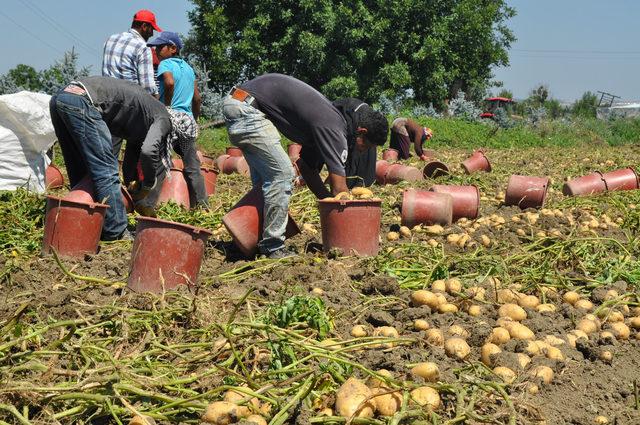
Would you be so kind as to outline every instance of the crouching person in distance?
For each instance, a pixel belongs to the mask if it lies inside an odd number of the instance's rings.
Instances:
[[[410,151],[411,144],[413,144],[415,153],[420,159],[425,160],[426,156],[423,151],[423,144],[433,136],[432,129],[420,126],[417,122],[407,118],[399,117],[394,120],[391,127],[390,147],[398,151],[400,159],[407,159],[411,156]]]
[[[109,205],[105,217],[101,240],[114,240],[132,237],[126,229],[127,223],[126,211],[122,198],[118,161],[113,149],[112,136],[127,139],[123,168],[125,182],[132,182],[131,194],[135,202],[143,199],[156,184],[156,176],[167,172],[170,165],[168,138],[172,129],[170,116],[165,106],[137,84],[109,77],[84,77],[72,82],[51,98],[50,103],[51,118],[62,152],[72,188],[88,173],[93,182],[96,199]],[[137,165],[139,159],[145,180],[137,181]]]
[[[223,105],[223,112],[231,143],[241,149],[250,167],[253,186],[261,188],[265,200],[262,238],[258,244],[259,252],[271,258],[282,258],[288,255],[284,243],[294,171],[291,162],[280,143],[280,132],[292,141],[302,144],[301,156],[296,164],[309,189],[320,199],[348,190],[347,177],[350,172],[361,171],[363,175],[359,181],[372,183],[375,177],[375,146],[385,144],[388,132],[388,123],[385,117],[357,99],[347,99],[333,103],[312,87],[292,77],[280,74],[265,74],[233,88]],[[329,189],[322,182],[319,173],[323,165],[327,165]]]

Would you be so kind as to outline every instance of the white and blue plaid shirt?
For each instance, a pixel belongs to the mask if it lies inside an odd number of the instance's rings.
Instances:
[[[143,87],[151,94],[158,94],[158,89],[154,77],[153,63],[151,50],[147,47],[146,42],[140,34],[134,29],[130,29],[129,31],[111,35],[107,40],[104,46],[102,73],[103,76],[108,76],[133,82]]]

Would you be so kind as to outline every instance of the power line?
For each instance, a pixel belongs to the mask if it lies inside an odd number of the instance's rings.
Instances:
[[[42,43],[47,46],[56,51],[62,54],[64,54],[64,52],[58,48],[52,45],[38,36],[22,25],[5,13],[0,9],[0,15],[4,16],[5,18]]]
[[[20,0],[23,4],[44,21],[49,24],[52,28],[61,34],[74,43],[76,43],[81,47],[93,54],[98,54],[99,52],[95,49],[87,44],[78,37],[69,31],[63,26],[61,25],[36,5],[31,3],[26,0]]]
[[[515,52],[538,53],[555,53],[562,54],[566,53],[585,54],[612,54],[616,55],[621,54],[631,54],[633,55],[640,54],[640,51],[615,51],[593,50],[556,50],[534,49],[510,49]]]

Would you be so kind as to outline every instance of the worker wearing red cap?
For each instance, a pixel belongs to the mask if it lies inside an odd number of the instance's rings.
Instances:
[[[155,14],[148,10],[140,10],[133,17],[131,27],[128,31],[111,35],[107,40],[104,46],[102,70],[102,75],[113,77],[133,82],[141,86],[152,95],[158,97],[158,88],[155,81],[152,54],[146,43],[153,35],[154,31],[162,31],[156,22]]]
[[[426,160],[426,155],[423,150],[423,144],[432,137],[433,133],[431,129],[423,127],[416,122],[407,118],[401,117],[394,120],[391,127],[390,147],[397,150],[401,159],[407,159],[411,156],[410,149],[412,143],[415,151],[420,159]]]

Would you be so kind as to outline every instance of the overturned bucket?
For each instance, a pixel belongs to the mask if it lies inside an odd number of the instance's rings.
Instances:
[[[236,173],[247,176],[249,175],[249,167],[245,157],[231,156],[225,160],[223,165],[222,170],[224,174],[229,174]]]
[[[631,166],[626,168],[605,173],[602,176],[607,186],[607,190],[611,191],[632,190],[638,189],[638,177],[635,171]]]
[[[424,178],[435,178],[449,174],[449,169],[447,165],[439,161],[433,160],[430,161],[424,166],[422,171]]]
[[[384,185],[385,183],[385,177],[391,165],[388,161],[384,160],[378,160],[376,163],[376,167],[375,171],[376,177],[376,183],[380,185]]]
[[[327,252],[333,249],[339,249],[346,255],[376,256],[379,250],[379,237],[381,218],[381,200],[330,200],[324,199],[318,201],[322,234],[323,251]]]
[[[543,207],[549,184],[549,178],[545,177],[539,177],[516,175],[512,175],[509,180],[505,196],[505,205],[518,205],[521,209],[532,208],[538,208]]]
[[[174,168],[183,170],[184,168],[184,163],[182,159],[180,158],[172,158],[172,167]]]
[[[430,190],[434,192],[449,194],[452,198],[452,220],[456,221],[461,218],[475,219],[478,215],[480,202],[480,196],[478,188],[473,185],[466,186],[456,185],[433,185]]]
[[[603,192],[607,190],[607,186],[601,172],[596,171],[590,174],[570,180],[564,183],[562,191],[565,196],[573,196],[586,195]]]
[[[391,148],[388,148],[382,151],[382,159],[388,161],[397,161],[399,158],[399,151],[395,149]]]
[[[58,189],[64,187],[64,178],[60,170],[54,165],[50,164],[46,169],[45,174],[45,184],[48,189]]]
[[[203,177],[207,196],[210,196],[214,194],[216,189],[217,177],[220,172],[212,167],[205,166],[200,168]]]
[[[63,198],[63,199],[71,201],[89,203],[94,203],[102,200],[97,200],[95,194],[93,182],[90,176],[87,175],[77,183]],[[134,209],[134,203],[131,196],[125,187],[121,184],[121,193],[123,202],[127,213],[132,213]]]
[[[480,171],[491,172],[491,166],[489,161],[485,154],[482,150],[477,150],[468,158],[462,162],[462,166],[467,174],[472,174],[473,172]]]
[[[226,147],[226,154],[232,157],[243,157],[243,153],[241,149],[237,147],[233,146],[229,147]]]
[[[452,223],[453,215],[453,197],[449,194],[430,191],[421,191],[413,189],[408,189],[403,192],[403,198],[401,210],[401,224],[410,228],[416,225],[421,224],[434,225],[432,224],[449,225]]]
[[[396,163],[390,165],[384,179],[385,184],[396,184],[402,181],[418,181],[423,179],[423,175],[421,171],[414,167]]]
[[[222,154],[215,159],[215,166],[221,171],[225,170],[224,169],[224,165],[227,159],[230,158],[230,155],[224,154]]]
[[[104,221],[104,217],[108,206],[103,204],[92,202],[81,202],[69,200],[54,196],[47,196],[42,253],[46,254],[55,251],[58,255],[66,257],[82,257],[86,254],[94,254],[98,252],[100,238]]]
[[[157,202],[159,204],[171,201],[190,209],[190,200],[188,186],[182,169],[170,168],[170,175],[165,178],[162,184],[162,187]]]
[[[253,188],[242,198],[238,202],[228,213],[223,216],[222,221],[225,226],[233,238],[234,243],[246,257],[250,257],[256,254],[257,250],[257,246],[262,234],[264,201],[261,188]],[[301,232],[296,224],[289,214],[285,233],[285,237],[289,238]]]
[[[174,222],[148,217],[137,217],[136,238],[133,243],[131,262],[131,269],[128,281],[128,287],[135,292],[149,292],[158,293],[175,288],[179,285],[185,285],[192,286],[196,284],[203,257],[206,241],[211,234],[208,230]]]

